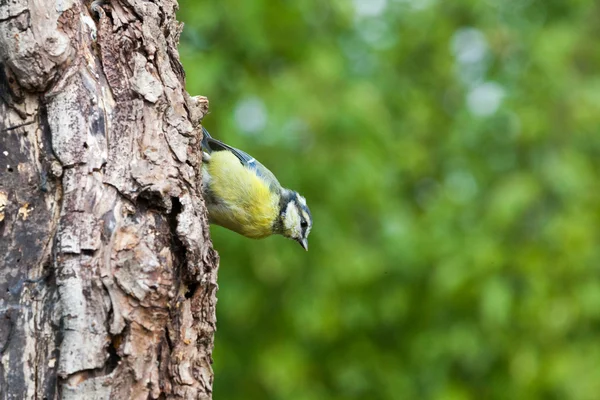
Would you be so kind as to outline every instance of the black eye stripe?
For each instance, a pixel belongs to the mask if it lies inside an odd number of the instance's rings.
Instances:
[[[308,224],[303,220],[301,223],[301,227],[302,237],[306,237],[306,232],[308,228]]]

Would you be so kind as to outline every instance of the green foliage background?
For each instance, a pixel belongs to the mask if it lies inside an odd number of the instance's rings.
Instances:
[[[274,171],[282,183],[306,195],[315,220],[308,253],[281,236],[255,242],[218,227],[212,228],[215,246],[220,252],[218,327],[215,352],[215,398],[228,400],[399,399],[600,399],[600,161],[600,3],[594,0],[392,0],[212,1],[180,0],[179,18],[186,23],[180,49],[190,93],[209,96],[212,108],[204,124],[214,136],[249,152]]]

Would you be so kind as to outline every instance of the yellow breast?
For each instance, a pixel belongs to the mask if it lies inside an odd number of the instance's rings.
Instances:
[[[271,235],[273,226],[279,212],[279,194],[271,192],[267,183],[257,176],[253,171],[249,170],[242,165],[235,155],[226,151],[212,152],[210,162],[204,165],[210,177],[209,186],[210,190],[219,201],[217,204],[207,203],[211,222],[219,225],[251,238],[261,238]]]

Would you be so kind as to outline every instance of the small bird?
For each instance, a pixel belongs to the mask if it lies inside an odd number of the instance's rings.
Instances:
[[[211,137],[207,129],[203,128],[203,166],[202,170],[203,184],[203,194],[207,205],[210,222],[224,227],[247,237],[258,239],[275,234],[279,234],[296,241],[306,250],[308,250],[308,236],[312,227],[312,218],[305,199],[296,192],[282,187],[272,172],[248,154]]]

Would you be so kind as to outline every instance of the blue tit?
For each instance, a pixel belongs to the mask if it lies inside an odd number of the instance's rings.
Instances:
[[[203,128],[203,165],[202,169],[203,185],[203,193],[207,206],[210,222],[224,227],[247,237],[258,239],[275,234],[279,234],[296,241],[306,250],[308,249],[308,236],[312,227],[312,218],[305,199],[296,192],[282,187],[272,172],[248,154],[211,137],[207,130]]]

